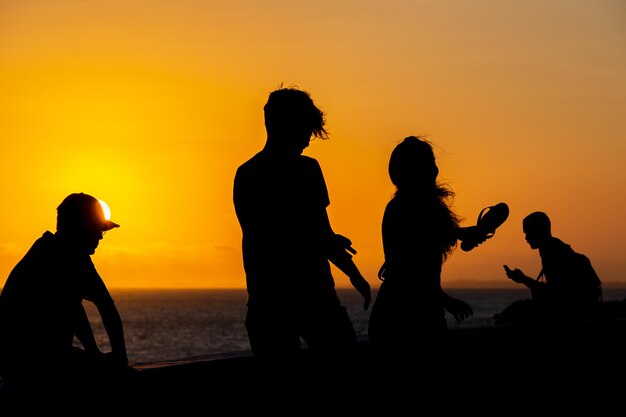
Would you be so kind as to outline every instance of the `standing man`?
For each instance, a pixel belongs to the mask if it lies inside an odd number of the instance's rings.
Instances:
[[[36,383],[43,379],[57,381],[61,378],[73,383],[83,383],[87,377],[96,382],[118,370],[129,370],[122,321],[112,298],[95,268],[91,258],[105,232],[120,225],[105,218],[103,208],[97,199],[82,192],[68,195],[57,208],[57,233],[46,231],[12,270],[0,295],[0,374],[8,381],[29,382]],[[111,353],[103,354],[98,347],[83,305],[83,299],[95,303],[110,341]],[[73,345],[74,336],[82,345],[82,349]]]
[[[337,296],[329,260],[349,277],[352,284],[364,298],[364,309],[368,308],[371,299],[370,286],[353,262],[351,253],[356,254],[349,239],[334,233],[331,227],[326,209],[329,204],[328,192],[320,165],[315,159],[302,155],[312,138],[327,139],[324,114],[316,106],[308,93],[299,89],[281,87],[270,94],[264,110],[267,139],[263,149],[238,168],[234,181],[234,206],[243,233],[242,247],[248,294],[246,326],[252,351],[255,356],[286,356],[300,351],[300,337],[304,340],[311,350],[320,351],[351,348],[355,346],[357,338],[349,316]]]

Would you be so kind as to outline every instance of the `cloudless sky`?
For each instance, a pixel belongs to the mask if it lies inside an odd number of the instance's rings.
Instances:
[[[232,205],[232,182],[236,168],[264,146],[263,106],[269,93],[281,84],[306,89],[327,116],[329,141],[314,140],[304,153],[320,160],[330,193],[329,213],[334,230],[351,238],[358,253],[355,260],[372,286],[379,285],[376,273],[383,260],[380,225],[384,208],[394,190],[386,172],[390,151],[406,135],[424,135],[435,144],[441,176],[456,192],[454,208],[470,226],[482,208],[502,201],[510,204],[510,217],[493,238],[469,253],[458,249],[444,265],[443,285],[507,283],[501,265],[521,268],[532,277],[540,271],[539,255],[525,243],[520,221],[532,211],[545,210],[553,221],[553,234],[589,256],[605,283],[625,281],[626,222],[626,3],[620,0],[495,1],[429,0],[244,0],[222,1],[200,0],[0,0],[0,286],[34,240],[46,230],[55,231],[56,206],[71,192],[86,192],[107,202],[121,228],[108,232],[93,258],[108,287],[245,287],[240,247],[241,233]],[[337,286],[349,286],[348,279],[335,269]]]

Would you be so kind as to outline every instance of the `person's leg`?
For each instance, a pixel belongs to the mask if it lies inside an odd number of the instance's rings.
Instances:
[[[325,351],[336,353],[339,351],[351,350],[357,347],[357,336],[354,327],[345,307],[336,302],[331,304],[318,307],[302,314],[303,319],[300,324],[300,331],[303,339],[311,350],[322,352]]]
[[[292,315],[288,312],[284,311],[253,309],[248,308],[246,319],[246,328],[251,349],[254,356],[261,357],[282,357],[299,353],[301,348],[299,336],[292,321]]]

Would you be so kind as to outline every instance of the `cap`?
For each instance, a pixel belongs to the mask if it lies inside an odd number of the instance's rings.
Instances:
[[[94,225],[102,231],[107,231],[120,226],[120,225],[105,218],[104,210],[99,200],[92,196],[84,193],[74,193],[67,196],[57,208],[57,227],[65,225]]]

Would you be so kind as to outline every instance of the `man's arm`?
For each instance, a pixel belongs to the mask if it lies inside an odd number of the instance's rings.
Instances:
[[[356,252],[351,246],[351,242],[346,237],[336,234],[332,237],[333,242],[330,249],[328,259],[344,273],[348,276],[350,281],[353,286],[364,298],[364,309],[367,310],[371,301],[371,289],[369,284],[365,278],[362,275],[353,260],[351,255],[348,251],[355,254]]]
[[[88,317],[83,305],[81,304],[76,322],[75,335],[76,337],[82,345],[85,351],[96,354],[100,354],[101,352],[96,342]]]
[[[321,233],[321,237],[328,260],[338,267],[342,272],[348,276],[352,285],[364,298],[364,309],[367,310],[371,301],[371,291],[369,283],[365,279],[360,272],[352,259],[352,255],[357,253],[352,247],[351,241],[347,238],[334,232],[331,226],[326,207],[329,203],[328,192],[320,166],[316,160],[311,160],[315,165],[312,171],[317,178],[317,183],[320,206],[319,216],[316,220]]]
[[[124,334],[123,325],[121,318],[112,298],[108,296],[98,300],[95,304],[101,316],[103,325],[107,333],[110,343],[112,352],[111,353],[116,362],[124,363],[124,364],[128,363]]]
[[[329,261],[339,268],[343,273],[347,275],[352,285],[364,298],[364,309],[367,310],[371,301],[371,289],[369,283],[362,275],[352,258],[352,254],[356,254],[356,250],[353,250],[351,241],[347,238],[339,234],[335,234],[331,227],[326,210],[324,210],[323,228],[326,229],[327,243],[327,254]]]
[[[532,291],[539,289],[541,287],[545,286],[545,283],[540,282],[524,274],[521,270],[517,268],[512,270],[507,265],[503,265],[506,274],[508,278],[517,283],[523,284],[527,287]]]

